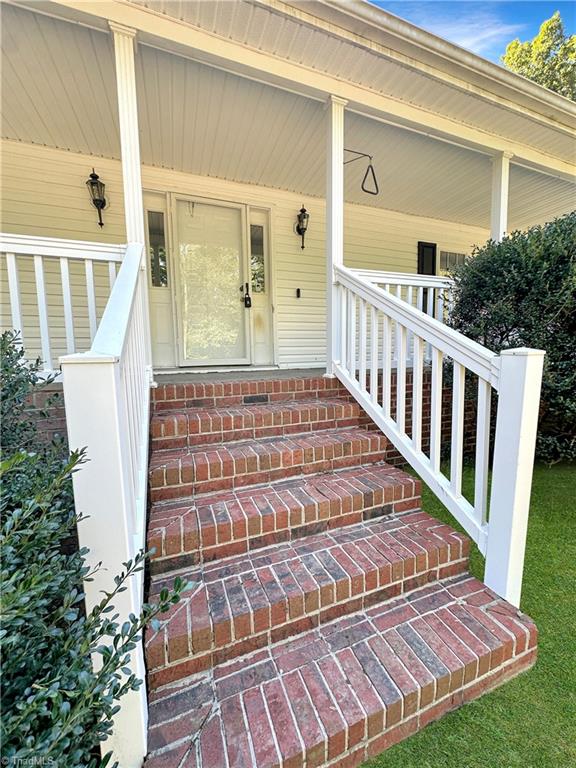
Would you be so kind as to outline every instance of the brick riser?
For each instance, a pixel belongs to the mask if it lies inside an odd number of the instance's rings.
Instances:
[[[336,379],[320,377],[298,377],[296,378],[281,378],[274,380],[255,380],[178,384],[162,384],[152,391],[152,409],[156,413],[168,410],[179,410],[185,408],[211,408],[279,402],[303,399],[342,398],[349,401],[353,399],[346,388]]]
[[[296,541],[293,545],[275,546],[236,558],[229,558],[186,573],[188,579],[200,586],[173,608],[161,630],[147,638],[148,682],[150,688],[181,678],[282,639],[309,630],[337,617],[361,610],[435,580],[464,572],[467,568],[469,541],[423,513],[407,513]],[[165,585],[159,580],[153,584],[153,592]]]
[[[155,549],[150,571],[155,574],[208,562],[215,559],[236,555],[273,544],[279,544],[390,514],[420,509],[420,482],[398,469],[384,465],[376,465],[269,484],[265,486],[204,496],[189,500],[155,504],[151,512],[148,533],[148,546]]]
[[[257,441],[248,441],[235,444],[203,446],[185,451],[153,451],[150,464],[150,497],[153,502],[267,483],[292,477],[330,471],[377,462],[383,460],[388,442],[382,434],[358,429],[321,432],[310,435],[302,435]]]
[[[228,766],[249,766],[253,768],[335,766],[352,768],[424,727],[447,712],[479,696],[530,667],[535,662],[537,632],[533,623],[474,579],[464,576],[427,586],[397,600],[375,606],[355,616],[342,618],[289,641],[275,644],[233,662],[219,666],[178,685],[166,686],[151,695],[150,706],[148,768]]]
[[[359,426],[360,407],[355,403],[326,398],[322,401],[301,400],[272,404],[211,409],[188,409],[181,411],[170,411],[154,414],[151,423],[151,446],[153,450],[192,447],[203,444],[228,443],[241,440],[252,440]]]

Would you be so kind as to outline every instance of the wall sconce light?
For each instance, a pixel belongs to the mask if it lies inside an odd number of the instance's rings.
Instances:
[[[98,211],[98,222],[100,227],[104,226],[102,219],[102,210],[106,207],[105,188],[105,184],[101,181],[93,168],[92,172],[86,182],[90,195],[92,203]]]
[[[305,235],[307,231],[309,219],[309,215],[304,206],[303,205],[297,216],[297,222],[295,228],[296,233],[300,236],[302,240],[301,249],[304,249],[304,243]]]

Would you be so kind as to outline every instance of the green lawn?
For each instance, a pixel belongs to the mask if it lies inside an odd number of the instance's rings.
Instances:
[[[535,668],[489,694],[432,724],[411,738],[364,764],[363,768],[576,768],[576,466],[559,465],[551,468],[536,466],[534,477],[521,608],[534,619],[539,629],[539,657]],[[454,521],[429,490],[423,489],[423,509],[454,526]],[[482,579],[483,561],[476,549],[471,556],[471,572]],[[470,485],[470,472],[465,479]]]

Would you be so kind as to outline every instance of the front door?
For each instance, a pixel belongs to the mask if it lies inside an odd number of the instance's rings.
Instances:
[[[246,240],[246,206],[202,201],[177,196],[174,201],[175,258],[178,273],[177,302],[179,352],[181,365],[206,365],[247,364],[251,362],[249,309],[245,301],[246,288],[249,287],[248,250]]]

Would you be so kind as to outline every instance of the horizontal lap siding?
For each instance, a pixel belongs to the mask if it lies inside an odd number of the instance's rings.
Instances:
[[[244,203],[271,209],[277,360],[282,367],[315,366],[325,362],[325,300],[324,201],[278,190],[195,176],[167,169],[143,166],[143,185],[148,190],[185,194]],[[2,230],[11,233],[111,242],[125,241],[123,214],[121,167],[118,161],[7,141],[2,141]],[[488,231],[459,224],[407,215],[385,210],[348,204],[345,213],[345,263],[349,266],[408,272],[416,271],[418,240],[438,242],[438,250],[469,252],[472,245],[487,240]],[[65,352],[64,322],[60,294],[57,261],[47,269],[50,321],[58,336],[57,354]],[[83,263],[71,270],[75,318],[79,347],[88,339],[88,323]],[[93,164],[105,183],[109,206],[104,212],[104,229],[98,228],[96,211],[89,200],[85,182]],[[26,301],[29,340],[39,345],[32,274],[20,277]],[[304,250],[300,249],[300,239],[294,232],[295,215],[303,203],[310,211],[310,222]],[[101,279],[96,268],[95,273],[98,313],[100,317],[106,299],[107,274]],[[2,262],[2,326],[7,322],[5,266]],[[301,288],[301,298],[296,298],[296,288]]]

